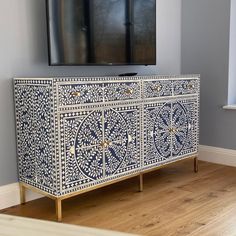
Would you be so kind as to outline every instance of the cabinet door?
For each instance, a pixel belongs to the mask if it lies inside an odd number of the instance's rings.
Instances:
[[[61,160],[61,173],[62,177],[61,192],[66,193],[102,183],[111,179],[131,173],[139,170],[140,164],[140,143],[139,139],[140,131],[140,110],[138,106],[123,107],[92,110],[76,112],[64,113],[60,115],[60,138]]]
[[[150,103],[144,105],[144,141],[143,145],[144,151],[144,168],[148,166],[154,166],[170,158],[172,154],[171,151],[171,140],[172,136],[171,131],[172,104],[171,102],[165,103],[167,102],[160,102],[158,103]]]
[[[144,166],[154,166],[159,165],[163,162],[168,162],[180,158],[184,156],[193,154],[197,152],[198,134],[198,101],[196,97],[191,99],[182,99],[171,102],[150,103],[144,106],[144,141],[143,145],[144,149]]]
[[[61,191],[63,194],[80,189],[94,185],[99,183],[103,177],[104,173],[103,168],[103,151],[101,147],[101,144],[103,140],[103,114],[102,110],[88,110],[86,111],[64,113],[60,114],[60,126],[59,135],[61,156],[61,165],[59,169],[61,170]]]
[[[129,173],[134,172],[139,170],[141,161],[140,160],[140,106],[132,106],[130,107],[122,107],[106,109],[104,111],[104,140],[105,144],[104,147],[105,169],[105,174],[107,178],[117,176],[126,175]]]
[[[198,135],[198,101],[196,97],[191,99],[182,99],[178,100],[172,104],[172,158],[176,158],[184,156],[184,155],[193,154],[197,151]]]

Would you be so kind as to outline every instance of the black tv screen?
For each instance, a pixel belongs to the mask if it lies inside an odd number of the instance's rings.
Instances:
[[[46,0],[47,10],[48,37],[49,51],[49,65],[141,65],[156,65],[156,0]]]

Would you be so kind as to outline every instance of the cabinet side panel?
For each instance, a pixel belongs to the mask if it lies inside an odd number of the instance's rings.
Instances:
[[[16,119],[17,141],[17,148],[19,168],[19,179],[21,181],[38,188],[51,194],[54,194],[55,186],[55,160],[53,152],[54,148],[54,133],[53,129],[54,125],[52,93],[52,86],[50,80],[39,81],[25,80],[15,80],[15,105]]]
[[[19,180],[25,182],[29,181],[33,183],[36,181],[36,160],[34,154],[34,127],[32,118],[34,113],[33,110],[33,88],[28,85],[19,85],[15,83],[15,107],[16,121],[17,143],[17,147],[19,175]]]

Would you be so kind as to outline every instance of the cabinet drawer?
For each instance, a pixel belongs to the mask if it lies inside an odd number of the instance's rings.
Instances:
[[[144,81],[143,88],[144,94],[144,98],[152,98],[159,97],[172,96],[172,82],[169,80],[160,80],[156,81]]]
[[[104,101],[113,101],[130,100],[139,99],[141,98],[140,91],[140,82],[112,82],[110,83],[104,83]]]
[[[84,84],[59,84],[58,87],[58,94],[57,92],[59,107],[79,104],[94,103],[103,102],[103,84],[101,83],[88,83]]]
[[[173,93],[174,95],[178,95],[193,94],[198,92],[199,84],[199,80],[195,79],[190,79],[192,80],[179,80],[173,81]]]

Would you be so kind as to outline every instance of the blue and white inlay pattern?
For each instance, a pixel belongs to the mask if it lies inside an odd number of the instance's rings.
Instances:
[[[198,125],[197,118],[198,114],[197,105],[197,99],[182,100],[170,102],[166,102],[154,104],[153,103],[145,105],[144,116],[145,131],[144,140],[144,165],[158,165],[163,162],[168,161],[174,158],[178,158],[184,155],[193,153],[197,151],[197,133]]]
[[[140,156],[140,110],[139,106],[134,106],[132,107],[125,107],[94,110],[89,110],[85,112],[67,113],[61,114],[60,123],[62,162],[62,190],[70,189],[74,185],[82,185],[90,183],[95,183],[103,178],[110,178],[125,172],[129,173],[139,169],[141,165]]]
[[[50,193],[54,193],[55,181],[55,162],[53,152],[53,140],[52,142],[53,135],[52,128],[53,130],[52,89],[49,82],[41,85],[41,83],[33,85],[22,84],[15,87],[16,112],[17,134],[18,155],[19,161],[19,174],[20,180]]]
[[[19,166],[19,177],[21,181],[56,196],[63,195],[98,185],[148,169],[176,160],[197,154],[198,149],[199,89],[199,79],[193,76],[188,77],[144,76],[134,77],[96,77],[36,79],[15,79],[14,84],[16,115],[17,143]]]

